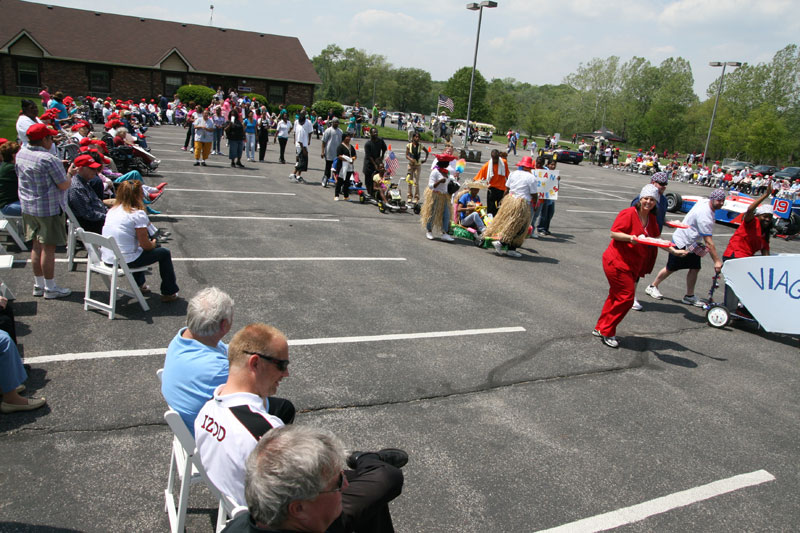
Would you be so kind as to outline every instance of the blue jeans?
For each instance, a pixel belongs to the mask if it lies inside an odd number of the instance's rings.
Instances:
[[[7,216],[21,216],[21,209],[20,200],[8,204],[0,209],[3,214]]]
[[[160,291],[162,295],[171,295],[176,294],[179,290],[176,281],[176,277],[171,259],[171,252],[166,248],[158,247],[151,250],[145,251],[135,260],[129,263],[128,266],[133,268],[147,266],[157,262],[159,266],[159,272],[161,279]],[[134,272],[133,277],[140,288],[145,282],[145,272]]]
[[[255,159],[256,155],[256,133],[246,133],[246,154],[248,160]]]
[[[450,211],[450,202],[446,202],[443,214],[442,223],[442,229],[443,233],[448,233],[450,225],[450,217],[451,219]],[[432,219],[427,222],[426,228],[428,232],[431,232],[432,228],[433,221]]]
[[[17,347],[7,332],[0,330],[0,392],[8,393],[13,391],[27,379],[27,374],[22,363]]]
[[[554,215],[555,205],[555,200],[545,200],[542,205],[541,210],[541,214],[538,227],[538,231],[549,231],[550,223]]]
[[[243,150],[243,144],[244,144],[242,140],[229,140],[229,158],[231,161],[240,160],[242,156]]]
[[[215,154],[221,152],[221,141],[223,134],[223,128],[216,128],[214,131],[214,138],[212,144],[212,150]]]

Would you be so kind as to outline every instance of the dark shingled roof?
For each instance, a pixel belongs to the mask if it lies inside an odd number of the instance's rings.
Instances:
[[[189,64],[189,71],[315,84],[321,81],[298,38],[151,19],[95,12],[12,0],[0,0],[0,47],[4,48],[24,30],[45,50],[45,57],[154,68],[176,48]],[[80,35],[107,36],[90,41]]]

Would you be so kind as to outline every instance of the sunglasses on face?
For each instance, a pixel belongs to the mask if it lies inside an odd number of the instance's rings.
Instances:
[[[343,489],[344,481],[344,474],[342,470],[339,475],[337,482],[337,484],[335,488],[330,490],[320,491],[320,493],[324,493],[339,492]]]
[[[287,370],[290,361],[285,359],[280,359],[270,356],[256,352],[252,352],[253,355],[256,355],[263,359],[264,359],[275,365],[278,370],[282,372]]]

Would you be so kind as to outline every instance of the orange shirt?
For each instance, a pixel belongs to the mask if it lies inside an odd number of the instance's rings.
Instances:
[[[493,188],[505,191],[506,189],[505,183],[509,173],[507,161],[502,159],[498,160],[503,164],[502,168],[498,170],[499,164],[493,164],[491,158],[488,162],[483,165],[474,179],[476,181],[482,181],[487,179],[489,164],[493,165],[493,174],[492,178],[489,182],[489,186]]]

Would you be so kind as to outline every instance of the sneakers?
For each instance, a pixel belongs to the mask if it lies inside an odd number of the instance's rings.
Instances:
[[[337,196],[335,196],[334,199],[334,201],[338,201],[336,202],[340,201],[340,198]]]
[[[203,161],[201,162],[201,166],[205,166],[203,167],[207,166],[206,162],[204,161]]]
[[[433,234],[429,231],[427,232],[426,233],[426,238],[429,240],[433,240],[434,238]]]
[[[299,181],[297,179],[296,173],[295,175],[294,173],[289,176],[290,181],[295,182]]]
[[[645,293],[652,297],[652,298],[660,300],[663,299],[663,295],[655,286],[651,285],[650,285],[645,289]]]
[[[297,182],[302,183],[306,183],[304,179],[300,176],[297,176],[296,179]]]
[[[45,288],[34,285],[32,295],[35,297],[40,297],[44,296],[45,290]]]
[[[601,332],[597,329],[595,329],[592,331],[592,335],[596,337],[602,337],[602,336]]]
[[[539,233],[535,230],[533,230],[531,234],[531,237],[535,239],[539,239],[540,237]]]
[[[354,451],[347,457],[347,466],[351,469],[356,469],[358,461],[363,457],[369,455],[376,455],[379,460],[397,468],[401,468],[407,464],[408,460],[408,455],[404,450],[392,448],[388,448],[375,452]]]
[[[178,292],[174,294],[170,295],[161,295],[160,299],[162,303],[169,303],[177,301],[179,298]]]
[[[607,346],[615,349],[619,347],[619,343],[615,336],[610,337],[602,336],[602,342]]]
[[[64,288],[56,286],[52,289],[44,289],[44,299],[53,299],[66,297],[71,294],[71,290],[67,288]]]
[[[496,251],[498,255],[505,255],[506,252],[503,250],[502,243],[498,240],[492,241],[492,245]]]
[[[324,176],[323,176],[321,181],[321,185],[325,188],[329,187],[328,186],[328,179]]]
[[[682,299],[682,303],[689,305],[693,305],[698,307],[702,307],[704,306],[704,302],[699,299],[694,295],[685,295]]]
[[[440,240],[447,242],[451,242],[455,240],[453,237],[446,233],[442,233],[440,237]]]
[[[643,307],[635,298],[632,307],[632,309],[636,311],[642,311]]]
[[[46,398],[27,398],[27,404],[15,404],[4,402],[0,403],[0,412],[7,414],[17,412],[34,410],[43,407],[46,403]]]
[[[522,256],[523,255],[515,250],[509,250],[505,253],[510,257],[518,258]]]

